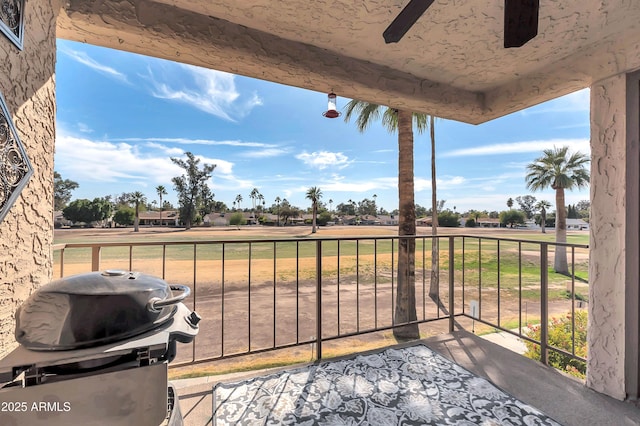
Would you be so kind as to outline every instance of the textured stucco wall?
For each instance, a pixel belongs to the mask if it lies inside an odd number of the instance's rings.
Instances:
[[[622,74],[594,84],[591,89],[591,179],[590,264],[589,268],[590,288],[587,385],[598,391],[619,399],[625,399],[624,367],[625,341],[625,235],[626,169],[625,165],[626,147],[626,76]]]
[[[55,20],[57,12],[54,1],[26,1],[25,24],[24,48],[21,52],[4,35],[0,34],[0,51],[3,59],[0,63],[0,90],[5,98],[9,112],[34,169],[34,174],[0,226],[0,358],[15,347],[14,330],[14,313],[19,304],[30,295],[35,288],[49,281],[52,275],[53,206],[53,158],[55,131]]]

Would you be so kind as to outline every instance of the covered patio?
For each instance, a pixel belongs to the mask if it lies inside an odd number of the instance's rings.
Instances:
[[[33,175],[0,224],[0,358],[15,348],[13,313],[32,291],[53,278],[53,157],[55,146],[55,37],[135,52],[305,88],[465,122],[478,124],[589,86],[591,93],[591,189],[588,362],[586,388],[547,368],[477,339],[465,332],[456,332],[425,342],[430,347],[564,424],[638,424],[637,407],[620,401],[636,401],[640,395],[640,201],[640,2],[625,0],[589,0],[571,3],[540,1],[537,36],[518,48],[504,48],[505,2],[494,1],[481,4],[472,0],[434,2],[398,43],[385,44],[382,33],[407,4],[404,0],[382,2],[375,0],[344,2],[293,0],[287,1],[129,0],[70,0],[62,2],[20,2],[19,31],[0,43],[6,59],[1,66],[0,88],[6,99],[8,120],[13,122],[33,166]],[[181,401],[188,424],[206,424],[210,417],[195,415],[210,410],[211,383],[206,383],[207,392],[185,387]]]

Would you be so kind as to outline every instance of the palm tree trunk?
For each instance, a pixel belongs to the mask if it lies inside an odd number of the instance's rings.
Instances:
[[[546,210],[544,209],[542,209],[541,214],[541,231],[542,233],[546,233]]]
[[[134,231],[135,232],[139,232],[139,205],[140,204],[136,203],[135,208]]]
[[[567,238],[566,231],[566,212],[564,188],[556,188],[556,242],[561,243],[566,243]],[[568,275],[568,267],[566,253],[566,246],[556,246],[555,249],[554,268],[555,272]]]
[[[316,203],[313,204],[312,213],[312,233],[316,233],[316,224],[317,208]]]
[[[414,191],[414,174],[412,112],[398,110],[398,138],[399,158],[398,162],[399,174],[398,184],[399,200],[399,236],[416,236],[416,221]],[[415,293],[415,238],[399,238],[398,259],[397,293],[394,320],[394,324],[405,324],[417,320]],[[418,325],[415,323],[402,326],[394,329],[393,333],[396,338],[401,340],[416,339],[420,337]]]
[[[431,159],[432,203],[432,262],[430,282],[429,295],[432,300],[437,303],[439,302],[439,240],[435,237],[437,237],[438,220],[437,201],[436,168],[435,136],[434,121],[434,117],[430,115]]]

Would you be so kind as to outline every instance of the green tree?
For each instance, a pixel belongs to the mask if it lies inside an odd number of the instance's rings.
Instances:
[[[357,116],[355,122],[359,131],[363,132],[375,121],[381,120],[384,127],[390,132],[398,132],[398,163],[399,227],[398,232],[400,236],[416,236],[416,224],[414,182],[414,159],[413,126],[414,122],[419,133],[428,128],[428,116],[424,114],[417,114],[404,110],[395,109],[357,100],[352,100],[346,105],[345,121],[349,121],[353,116]],[[397,292],[394,323],[399,324],[408,323],[417,320],[415,289],[415,240],[411,238],[400,238],[398,252],[398,267]],[[416,323],[394,328],[394,337],[401,339],[419,339],[419,330]]]
[[[422,206],[418,204],[417,203],[415,208],[416,210],[416,217],[420,218],[423,217],[429,216],[431,214],[429,210],[425,207]]]
[[[336,206],[336,212],[340,215],[348,215],[352,216],[356,215],[356,210],[352,203],[341,203]]]
[[[516,224],[525,224],[525,216],[524,212],[517,210],[510,209],[505,211],[501,212],[499,217],[501,225],[506,226],[512,227]]]
[[[306,198],[312,202],[312,233],[316,233],[317,229],[316,228],[316,224],[318,208],[318,203],[322,196],[322,192],[320,188],[314,186],[308,189],[306,193]]]
[[[163,201],[163,196],[168,194],[165,187],[162,185],[158,185],[155,189],[159,197],[160,215],[160,225],[162,225],[162,221]]]
[[[250,197],[252,201],[252,214],[255,221],[255,216],[256,204],[260,199],[261,195],[258,189],[254,187],[250,194]]]
[[[190,229],[196,217],[196,203],[212,173],[217,165],[203,164],[202,168],[199,167],[200,159],[196,158],[191,152],[186,152],[187,161],[177,158],[171,158],[172,162],[185,170],[186,174],[172,178],[174,188],[178,194],[178,199],[180,207],[180,217],[186,229]]]
[[[120,206],[114,215],[114,223],[124,226],[128,226],[133,224],[135,219],[135,210],[128,206]]]
[[[144,194],[139,191],[135,191],[137,192],[130,193],[128,198],[130,203],[134,205],[135,214],[134,225],[134,232],[139,232],[139,217],[140,205],[146,204],[146,198]]]
[[[535,209],[539,211],[540,211],[540,221],[541,231],[542,233],[546,233],[545,226],[546,228],[547,213],[547,209],[551,207],[551,203],[545,200],[541,200],[535,205]]]
[[[514,201],[512,198],[509,198],[506,203],[509,209],[511,209],[513,207]]]
[[[448,227],[460,227],[459,215],[451,211],[447,210],[439,213],[437,219],[439,226]]]
[[[287,199],[283,199],[280,206],[280,216],[283,220],[284,225],[286,225],[289,218],[294,218],[300,216],[300,211],[298,208],[291,205]]]
[[[72,196],[71,192],[79,187],[77,182],[67,179],[63,180],[61,175],[56,171],[54,171],[54,210],[58,211],[63,209],[68,204]]]
[[[588,221],[589,220],[590,212],[590,201],[588,200],[580,200],[575,206],[577,210],[578,216],[583,219]]]
[[[376,216],[377,214],[377,209],[375,200],[371,200],[367,198],[366,198],[359,202],[358,203],[358,208],[357,210],[360,215],[369,215]]]
[[[536,197],[529,195],[520,196],[516,197],[516,201],[520,207],[520,209],[524,212],[527,219],[531,219],[535,211],[535,205],[537,200]]]
[[[470,218],[465,221],[465,227],[475,228],[476,226],[476,222],[474,218]]]
[[[566,222],[565,189],[581,188],[588,186],[590,177],[586,166],[589,161],[589,157],[579,152],[569,154],[569,147],[564,147],[544,150],[543,155],[527,166],[528,173],[525,178],[527,186],[532,191],[542,190],[549,187],[555,190],[556,200],[556,243],[566,243]],[[555,246],[554,270],[558,273],[569,274],[565,246]]]
[[[282,200],[281,199],[278,195],[275,199],[276,206],[277,224],[278,228],[280,225],[280,204]]]
[[[106,220],[111,216],[112,206],[111,202],[106,198],[96,198],[91,201],[87,199],[80,199],[72,201],[68,206],[63,209],[63,216],[74,223],[83,222],[89,225],[93,222],[98,222]]]
[[[325,226],[328,222],[332,221],[332,215],[329,211],[325,210],[318,214],[317,223],[321,226]]]
[[[201,193],[199,195],[197,201],[197,209],[202,219],[206,215],[214,211],[215,205],[214,197],[215,195],[211,190],[209,186],[205,183],[202,187]]]
[[[238,226],[238,230],[240,225],[244,225],[246,224],[246,220],[241,212],[236,212],[231,215],[231,216],[229,220],[230,225]]]

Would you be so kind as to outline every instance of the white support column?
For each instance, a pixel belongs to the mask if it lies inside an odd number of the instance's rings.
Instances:
[[[591,198],[589,282],[590,280],[587,386],[595,390],[619,399],[624,399],[635,394],[627,388],[634,385],[635,380],[629,378],[629,373],[637,375],[637,356],[635,361],[626,354],[629,345],[638,345],[637,328],[637,315],[628,315],[633,309],[638,310],[637,294],[638,276],[634,271],[638,263],[637,235],[638,231],[638,167],[629,166],[637,152],[637,140],[633,142],[634,131],[629,130],[628,113],[630,96],[634,96],[638,104],[637,88],[630,91],[629,75],[621,74],[593,84],[591,88]],[[629,335],[635,330],[635,337]]]

